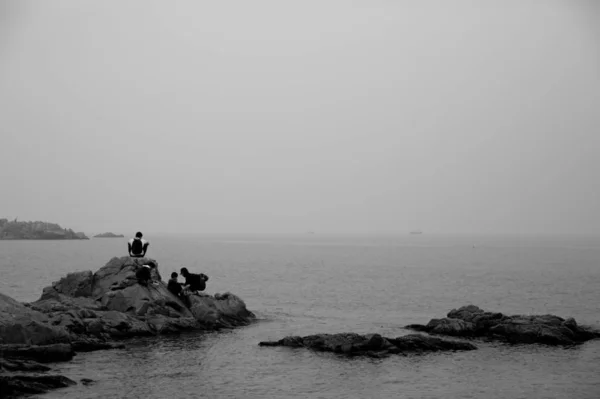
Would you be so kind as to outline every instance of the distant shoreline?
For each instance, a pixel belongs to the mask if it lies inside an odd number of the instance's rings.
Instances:
[[[71,229],[63,228],[58,224],[49,222],[39,221],[18,221],[17,219],[10,221],[3,217],[0,221],[0,240],[88,240],[89,238],[82,232],[76,232]]]
[[[89,237],[85,237],[87,238],[0,238],[0,241],[89,241]]]

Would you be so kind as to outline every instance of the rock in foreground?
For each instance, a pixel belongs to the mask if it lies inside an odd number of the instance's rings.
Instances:
[[[581,343],[596,338],[600,338],[600,332],[585,327],[579,326],[573,318],[564,319],[554,315],[519,315],[507,316],[500,313],[487,312],[474,305],[467,305],[449,312],[446,318],[440,319],[433,319],[426,325],[413,324],[405,327],[411,329],[436,334],[461,337],[487,337],[493,339],[502,340],[513,343],[538,343],[552,345],[571,345]]]
[[[464,350],[471,350],[478,349],[473,344],[442,339],[419,334],[414,334],[393,338],[382,337],[378,334],[361,335],[353,333],[340,333],[338,334],[319,334],[302,337],[298,336],[288,336],[278,341],[260,342],[259,346],[284,346],[296,348],[302,347],[322,352],[332,352],[350,356],[364,356],[380,358],[395,354],[405,355],[410,354],[419,354],[427,352]]]
[[[137,336],[172,333],[187,330],[212,330],[224,327],[228,328],[247,324],[254,319],[254,314],[248,310],[240,298],[231,293],[211,295],[191,295],[189,308],[176,296],[171,293],[162,279],[157,266],[151,270],[152,281],[147,284],[140,284],[135,273],[146,264],[151,263],[158,264],[153,259],[122,257],[114,258],[92,275],[92,271],[72,273],[49,287],[45,288],[41,298],[30,305],[31,309],[38,311],[49,318],[49,324],[62,328],[68,333],[71,343],[76,346],[76,351],[90,349],[111,339]]]
[[[22,304],[7,296],[0,294],[0,398],[42,393],[48,390],[76,383],[64,377],[39,374],[48,371],[48,367],[40,364],[61,361],[68,361],[78,352],[123,347],[115,339],[137,336],[173,333],[186,330],[213,330],[249,324],[256,317],[246,307],[241,299],[230,293],[210,295],[202,294],[189,296],[189,308],[168,290],[159,273],[157,262],[150,259],[123,257],[113,259],[95,273],[88,271],[72,273],[45,288],[40,299],[32,304]],[[156,266],[151,269],[151,282],[138,281],[135,273],[151,262]],[[35,373],[27,375],[15,374],[16,372]]]
[[[66,387],[77,383],[63,376],[57,375],[0,375],[0,398],[16,398],[24,396],[28,396],[34,394],[42,394],[54,389]]]
[[[45,288],[40,299],[30,304],[22,304],[7,296],[0,294],[0,346],[5,351],[11,350],[25,352],[24,346],[53,346],[53,353],[72,351],[69,345],[76,351],[112,348],[111,339],[138,336],[173,333],[185,330],[212,330],[247,325],[255,318],[240,298],[230,293],[210,295],[202,294],[189,296],[189,308],[166,288],[156,265],[151,272],[151,281],[147,284],[141,284],[135,275],[144,265],[154,261],[144,258],[121,257],[113,259],[95,273],[88,271],[72,273]],[[45,349],[27,350],[30,358],[36,358],[35,354]],[[64,344],[59,352],[56,344]]]

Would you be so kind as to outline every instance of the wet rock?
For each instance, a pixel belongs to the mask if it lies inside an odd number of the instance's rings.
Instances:
[[[238,297],[230,292],[223,294],[216,294],[214,297],[206,294],[198,295],[191,295],[188,297],[191,305],[190,310],[195,319],[208,329],[223,327],[228,328],[246,325],[250,323],[255,317],[253,313],[247,310],[245,303]]]
[[[54,389],[61,388],[76,384],[77,383],[63,376],[57,375],[0,375],[0,392],[2,398],[14,398],[31,395],[32,394],[42,394]]]
[[[426,327],[426,331],[434,333],[439,334],[454,336],[473,336],[475,329],[474,323],[469,322],[458,319],[452,319],[446,318],[444,319],[433,319],[428,323]]]
[[[259,346],[285,346],[295,348],[302,347],[322,352],[332,352],[350,356],[364,356],[380,358],[395,354],[421,354],[427,352],[464,350],[472,350],[477,349],[472,343],[449,340],[418,334],[414,334],[393,338],[384,337],[378,334],[361,335],[353,333],[341,333],[337,334],[319,334],[302,337],[298,336],[289,336],[277,341],[270,341],[260,342]]]
[[[87,378],[83,378],[79,381],[83,384],[81,385],[86,385],[86,386],[94,384],[95,382],[94,380]]]
[[[3,357],[11,357],[25,359],[32,359],[44,363],[68,361],[72,359],[75,354],[71,344],[52,344],[48,345],[0,345],[0,355]]]
[[[89,352],[98,350],[117,349],[121,349],[125,347],[125,345],[121,343],[108,341],[104,341],[100,339],[94,338],[84,338],[79,340],[72,342],[72,347],[75,352]]]
[[[0,370],[5,371],[14,372],[18,371],[35,372],[42,372],[49,371],[50,367],[44,365],[34,361],[30,360],[18,359],[12,358],[8,358],[4,356],[0,356]]]
[[[474,305],[468,305],[448,312],[447,318],[441,319],[433,319],[426,325],[410,325],[405,328],[436,334],[465,337],[486,337],[493,339],[502,340],[513,343],[538,343],[552,345],[572,345],[596,338],[600,338],[600,332],[586,327],[579,326],[573,318],[566,319],[553,315],[519,315],[507,316],[497,312],[487,312]]]

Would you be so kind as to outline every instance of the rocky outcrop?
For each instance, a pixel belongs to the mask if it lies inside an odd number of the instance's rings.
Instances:
[[[189,308],[176,296],[169,291],[160,274],[157,261],[146,258],[121,257],[112,259],[93,275],[91,271],[72,273],[50,286],[44,289],[41,299],[29,305],[32,310],[38,311],[48,317],[50,325],[63,328],[68,334],[72,343],[80,348],[93,346],[118,338],[147,335],[171,333],[192,329],[209,330],[239,326],[248,324],[254,317],[240,298],[231,293],[211,295],[189,295]],[[151,281],[147,284],[139,283],[136,275],[137,271],[146,264],[157,265],[151,269]]]
[[[22,304],[0,293],[0,397],[43,392],[48,389],[75,383],[63,377],[38,374],[49,370],[38,362],[68,361],[78,352],[123,347],[117,340],[128,337],[174,333],[186,330],[212,330],[247,325],[255,318],[240,298],[230,293],[210,295],[204,294],[193,294],[188,297],[189,309],[181,300],[169,291],[160,274],[157,261],[145,258],[120,257],[112,259],[96,272],[86,271],[71,273],[44,289],[40,299],[32,303]],[[148,264],[152,264],[149,281],[140,281],[136,275],[139,270]],[[19,371],[38,373],[34,375],[14,374]]]
[[[594,338],[600,338],[600,331],[596,331],[587,327],[579,326],[573,318],[564,319],[554,315],[518,315],[508,316],[495,312],[487,312],[474,305],[467,305],[449,312],[446,318],[440,319],[433,319],[426,325],[413,324],[405,327],[411,329],[436,334],[460,337],[486,337],[492,339],[506,341],[512,343],[538,343],[552,345],[571,345],[581,343]]]
[[[405,355],[410,354],[420,354],[428,352],[464,350],[473,350],[477,348],[471,343],[454,341],[418,334],[414,334],[393,338],[382,337],[378,334],[361,335],[353,333],[340,333],[338,334],[319,334],[302,337],[298,336],[289,336],[277,341],[260,342],[259,346],[284,346],[296,348],[306,348],[321,352],[332,352],[349,356],[364,356],[380,358],[395,354]]]
[[[44,345],[65,342],[69,342],[69,336],[63,329],[57,328],[49,323],[50,319],[47,315],[35,310],[33,310],[26,306],[5,295],[0,293],[0,345],[13,344],[40,345]]]

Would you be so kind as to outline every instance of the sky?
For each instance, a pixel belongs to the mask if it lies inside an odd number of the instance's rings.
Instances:
[[[439,1],[347,0],[164,1],[2,0],[0,10],[0,217],[50,221],[81,232],[220,234],[404,234],[417,229],[429,234],[600,234],[600,2],[571,0]]]

